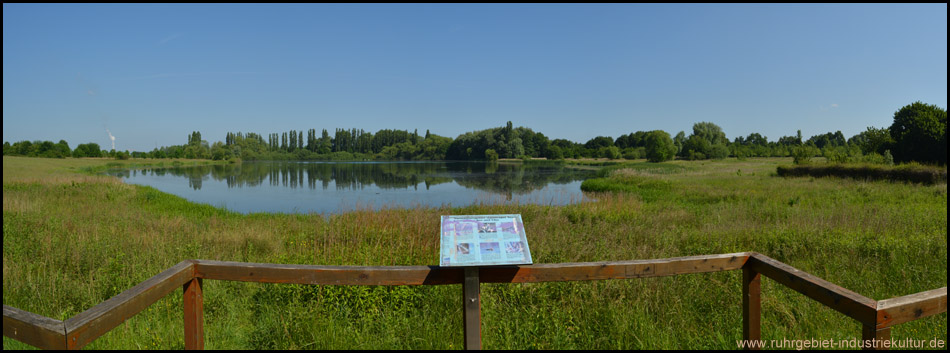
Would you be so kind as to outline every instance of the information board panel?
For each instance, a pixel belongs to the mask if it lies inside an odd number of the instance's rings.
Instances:
[[[528,264],[532,263],[523,223],[520,214],[504,214],[500,215],[461,215],[441,216],[441,231],[440,266],[471,266],[494,265]]]

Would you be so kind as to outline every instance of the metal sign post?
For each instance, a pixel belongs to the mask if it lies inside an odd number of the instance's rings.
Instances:
[[[480,285],[479,274],[481,266],[531,264],[532,262],[520,213],[502,215],[474,215],[442,216],[440,229],[441,245],[439,261],[441,266],[452,267],[464,267],[463,292],[464,341],[465,349],[481,350],[480,305]]]
[[[464,339],[465,350],[481,350],[480,309],[480,296],[479,267],[465,267],[464,271],[463,292]]]

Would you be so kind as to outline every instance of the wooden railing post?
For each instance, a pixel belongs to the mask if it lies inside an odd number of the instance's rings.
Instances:
[[[203,301],[202,278],[194,278],[183,286],[184,294],[184,319],[185,341],[185,349],[190,350],[204,350],[203,315]]]
[[[864,342],[864,346],[863,349],[868,350],[886,350],[890,347],[886,347],[883,341],[891,340],[891,328],[887,327],[879,329],[875,325],[862,324],[862,338]]]
[[[465,267],[463,285],[463,301],[464,341],[465,349],[470,350],[481,350],[480,313],[479,267]]]
[[[761,339],[761,321],[760,274],[749,267],[742,268],[742,295],[743,317],[743,339],[750,343]],[[759,349],[759,345],[750,344],[746,346],[750,349]]]

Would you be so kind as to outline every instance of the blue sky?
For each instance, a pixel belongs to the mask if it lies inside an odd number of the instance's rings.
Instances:
[[[870,127],[890,127],[895,110],[916,100],[947,108],[947,4],[570,4],[548,5],[485,4],[347,5],[305,4],[263,5],[197,5],[179,4],[125,5],[3,4],[3,141],[67,139],[71,147],[91,141],[109,147],[107,129],[115,136],[117,150],[149,151],[157,146],[187,143],[187,136],[197,129],[208,142],[223,141],[227,131],[267,133],[295,130],[348,128],[426,130],[453,138],[465,132],[512,124],[529,127],[548,136],[582,142],[599,135],[614,137],[639,130],[690,131],[695,122],[710,121],[722,127],[730,140],[757,131],[772,141],[801,129],[805,137],[840,129],[847,138]]]

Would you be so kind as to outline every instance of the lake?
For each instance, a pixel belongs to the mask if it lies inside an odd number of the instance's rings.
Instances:
[[[450,205],[456,207],[482,203],[487,204],[513,203],[520,204],[564,205],[588,200],[580,190],[580,182],[595,175],[593,171],[570,168],[555,163],[459,162],[341,162],[274,161],[270,162],[249,162],[227,165],[150,168],[135,170],[110,170],[107,174],[119,177],[128,183],[150,186],[195,202],[210,204],[243,213],[261,212],[334,214],[360,209],[403,208]]]

